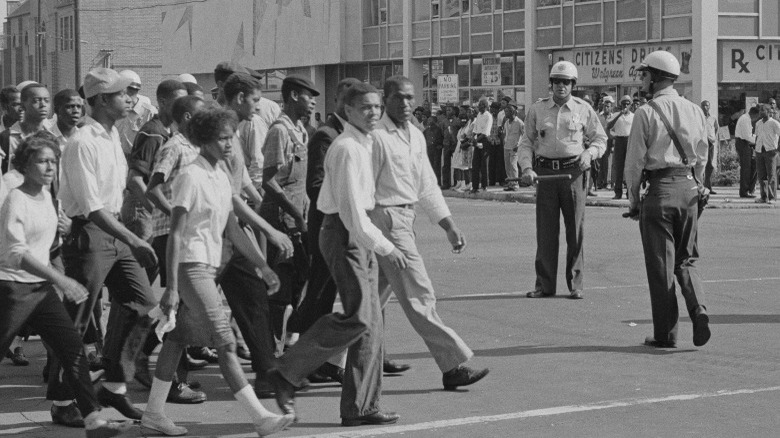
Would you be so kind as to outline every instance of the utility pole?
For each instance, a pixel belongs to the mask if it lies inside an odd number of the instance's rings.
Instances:
[[[36,49],[37,71],[37,82],[42,84],[42,56],[46,56],[42,51],[42,39],[46,35],[42,32],[41,25],[41,4],[42,0],[38,0],[36,19],[36,29],[35,33],[36,39]]]
[[[79,8],[80,0],[73,0],[74,10],[74,39],[75,75],[75,88],[78,89],[82,82],[81,73],[81,51],[80,44],[81,40],[80,35],[80,27]]]

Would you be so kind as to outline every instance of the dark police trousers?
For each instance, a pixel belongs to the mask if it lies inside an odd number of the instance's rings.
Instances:
[[[545,168],[535,168],[538,176],[570,173],[572,180],[543,181],[537,185],[536,209],[537,250],[535,265],[537,275],[535,289],[551,295],[556,293],[560,224],[559,216],[563,216],[567,246],[566,265],[566,280],[569,291],[582,290],[584,260],[583,256],[584,214],[586,195],[585,174],[577,166],[571,169],[554,170]]]
[[[677,341],[678,306],[675,290],[675,278],[679,284],[689,315],[692,319],[697,306],[704,305],[704,294],[702,281],[696,266],[698,258],[697,236],[698,222],[698,192],[689,168],[680,168],[668,171],[666,176],[649,178],[649,190],[641,205],[640,222],[640,229],[651,299],[652,315],[654,326],[654,336],[657,341]]]
[[[754,156],[754,150],[747,141],[737,138],[736,141],[736,150],[739,156],[740,168],[740,182],[739,195],[743,197],[753,193],[757,179],[757,171],[756,160]]]

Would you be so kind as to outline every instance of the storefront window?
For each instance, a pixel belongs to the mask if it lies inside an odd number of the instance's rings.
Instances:
[[[472,58],[471,78],[470,85],[473,86],[482,86],[482,58]]]
[[[525,85],[525,63],[524,56],[517,56],[515,64],[515,68],[514,85]]]
[[[463,59],[458,59],[457,64],[457,69],[456,73],[458,74],[459,83],[459,87],[468,87],[470,83],[470,79],[469,58]]]
[[[512,56],[503,56],[500,58],[501,74],[501,85],[513,85],[513,60]]]

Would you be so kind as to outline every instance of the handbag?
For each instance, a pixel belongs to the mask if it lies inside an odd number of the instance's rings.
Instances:
[[[667,130],[667,132],[681,157],[683,164],[689,165],[688,156],[681,144],[667,117],[661,110],[657,103],[653,101],[651,101],[647,104],[652,107],[658,114]],[[697,177],[692,166],[691,168],[692,176],[697,185],[698,197],[698,216],[700,217],[709,201],[710,191],[708,188],[704,187]]]

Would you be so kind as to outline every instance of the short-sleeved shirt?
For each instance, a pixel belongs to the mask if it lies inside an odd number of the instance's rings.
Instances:
[[[163,194],[169,202],[172,201],[172,189],[174,180],[186,166],[192,163],[198,156],[200,152],[200,148],[191,144],[182,134],[177,132],[158,150],[155,157],[152,175],[158,173],[162,174],[164,180],[160,185]],[[170,217],[155,207],[152,214],[153,229],[152,238],[169,234],[170,228]]]
[[[306,168],[308,135],[300,120],[294,124],[288,116],[284,114],[270,127],[263,149],[263,154],[265,158],[264,168],[274,168],[279,169],[274,177],[278,184],[287,192],[292,192],[296,194],[305,193]]]
[[[213,166],[200,154],[193,163],[186,167],[174,181],[172,206],[183,208],[187,211],[187,216],[181,237],[180,263],[201,263],[219,268],[222,256],[222,238],[232,206],[232,199],[229,179],[220,166]]]
[[[22,257],[27,253],[43,265],[49,266],[50,250],[55,237],[58,218],[48,190],[43,190],[40,199],[34,198],[18,189],[10,191],[0,211],[0,280],[28,283],[37,283],[45,280],[22,269],[21,265]]]
[[[121,208],[128,170],[126,159],[122,150],[118,132],[114,126],[109,133],[97,121],[88,116],[85,123],[66,145],[61,160],[61,178],[58,196],[61,201],[61,205],[67,216],[71,217],[80,216],[86,217],[92,212],[103,209],[112,214],[118,214]]]
[[[780,139],[780,122],[770,117],[765,123],[763,119],[759,119],[755,126],[756,144],[755,146],[756,152],[770,151],[778,149],[778,142]]]
[[[262,178],[264,162],[264,157],[262,149],[268,132],[269,125],[257,114],[253,114],[252,118],[240,122],[236,130],[234,145],[239,145],[243,153],[243,157],[246,164],[250,179],[256,188],[260,188],[262,184]]]
[[[161,120],[156,116],[144,125],[137,134],[130,154],[128,160],[128,165],[129,169],[142,176],[145,183],[148,183],[151,176],[155,157],[158,151],[171,137],[171,132],[169,128],[165,127]]]

